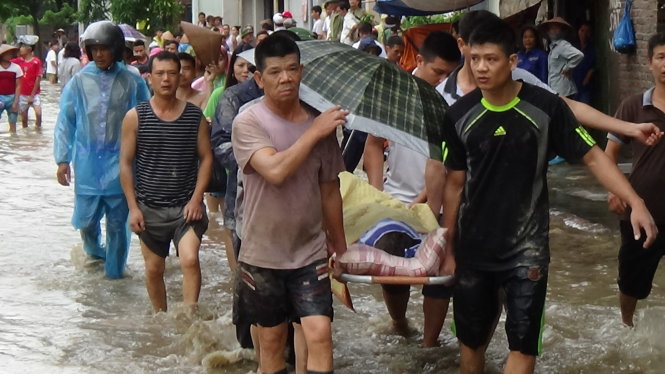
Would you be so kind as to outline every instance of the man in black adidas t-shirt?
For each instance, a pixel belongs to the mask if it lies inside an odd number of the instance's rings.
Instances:
[[[624,198],[633,209],[632,224],[637,236],[641,227],[647,232],[647,245],[653,241],[657,231],[652,218],[643,203],[617,168],[603,153],[584,129],[578,125],[572,113],[560,98],[544,90],[510,78],[518,57],[514,53],[515,37],[511,28],[504,21],[496,20],[474,31],[470,38],[472,70],[479,88],[460,99],[447,113],[444,123],[443,155],[448,174],[444,195],[444,222],[449,234],[445,274],[456,268],[457,283],[453,294],[456,331],[461,343],[461,373],[482,373],[484,364],[484,353],[500,313],[498,295],[504,292],[507,313],[506,326],[510,352],[505,369],[506,373],[533,373],[538,352],[549,263],[548,232],[549,223],[546,174],[548,157],[555,153],[569,160],[582,160],[605,187]]]
[[[165,260],[169,253],[171,240],[175,245],[183,274],[183,294],[184,304],[194,309],[198,301],[201,284],[199,250],[202,236],[209,225],[203,202],[203,195],[211,177],[212,169],[212,151],[208,125],[199,107],[176,98],[181,64],[176,54],[169,52],[160,52],[151,58],[148,63],[150,73],[149,80],[154,91],[154,97],[149,101],[140,103],[127,113],[123,122],[120,161],[120,178],[130,212],[129,221],[131,230],[139,235],[145,266],[146,287],[155,312],[168,310],[164,280]]]

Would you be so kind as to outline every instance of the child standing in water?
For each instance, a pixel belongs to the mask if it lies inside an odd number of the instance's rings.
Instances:
[[[16,132],[16,124],[18,116],[18,104],[21,87],[21,78],[23,74],[21,67],[11,61],[11,60],[18,48],[3,43],[0,47],[0,117],[3,111],[7,111],[9,126],[9,132]]]
[[[19,108],[21,116],[22,127],[26,128],[28,125],[28,110],[31,105],[35,113],[35,128],[41,128],[42,114],[40,99],[40,82],[42,75],[42,61],[33,54],[34,45],[22,43],[19,51],[20,57],[12,61],[20,66],[23,71],[23,75],[19,100]]]

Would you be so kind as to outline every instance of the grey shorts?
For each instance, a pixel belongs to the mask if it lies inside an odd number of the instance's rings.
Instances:
[[[143,214],[145,225],[145,230],[139,234],[140,240],[154,253],[164,258],[169,255],[170,242],[173,241],[176,249],[176,256],[178,253],[178,245],[181,239],[191,228],[200,240],[207,229],[208,225],[208,219],[205,207],[201,202],[204,210],[203,218],[197,221],[185,222],[183,214],[184,206],[176,207],[171,207],[155,208],[139,203],[139,208]]]

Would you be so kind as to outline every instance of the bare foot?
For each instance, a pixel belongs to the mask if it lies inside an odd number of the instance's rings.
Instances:
[[[407,337],[406,336],[410,335],[411,331],[407,318],[402,318],[404,319],[396,320],[392,320],[392,325],[394,330],[397,334],[403,336]]]
[[[441,346],[439,341],[438,340],[434,342],[430,342],[426,343],[424,341],[422,346],[425,348],[439,347]]]

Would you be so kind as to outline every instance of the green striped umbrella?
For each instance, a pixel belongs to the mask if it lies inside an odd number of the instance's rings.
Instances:
[[[292,27],[287,29],[287,30],[296,34],[300,39],[301,40],[305,41],[306,40],[316,40],[317,38],[317,34],[313,32],[303,28],[297,27]]]
[[[298,42],[301,53],[301,59],[304,69],[300,90],[300,99],[318,110],[323,111],[334,105],[340,105],[351,112],[346,125],[350,129],[363,131],[395,142],[433,158],[441,159],[441,127],[444,115],[448,107],[441,95],[428,83],[406,72],[385,59],[367,54],[344,44],[334,42],[313,40]],[[253,51],[246,51],[242,56],[254,62]]]

